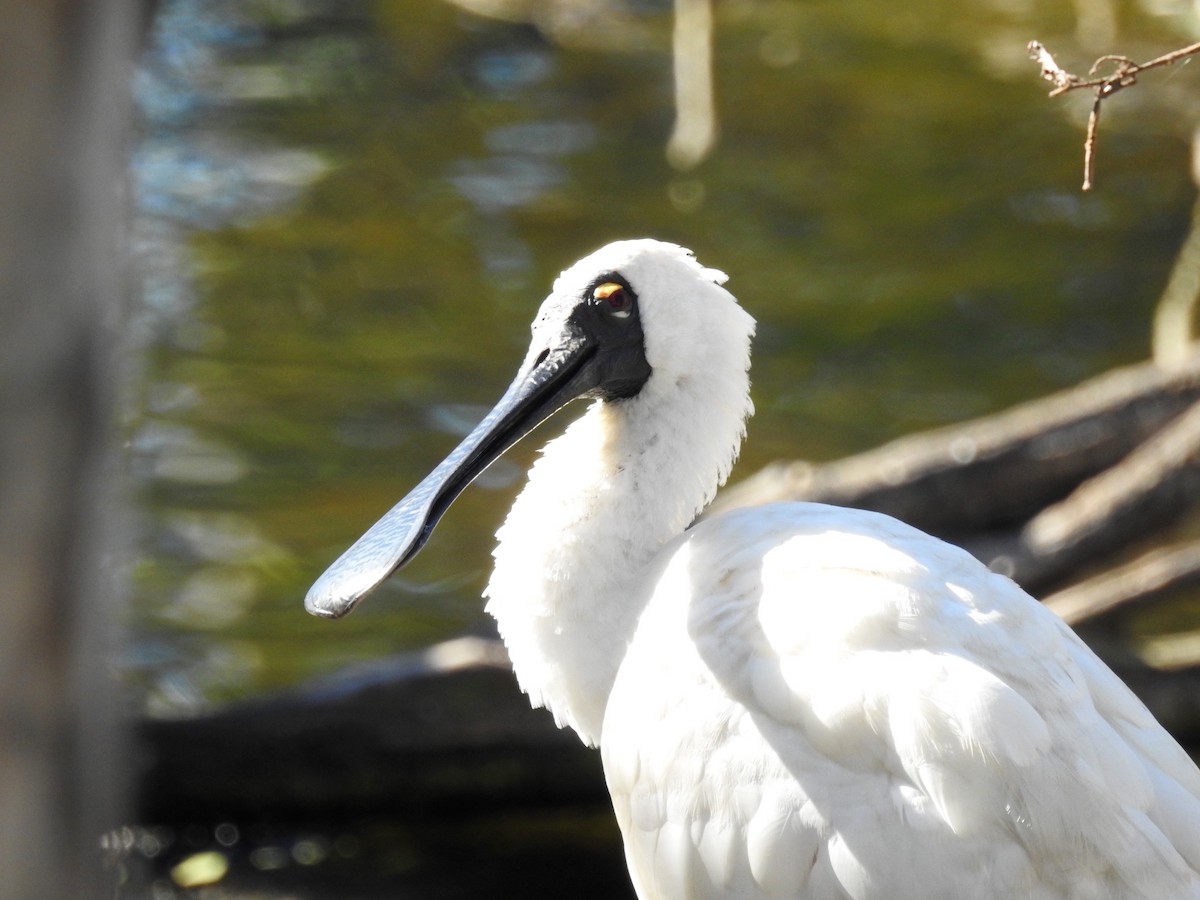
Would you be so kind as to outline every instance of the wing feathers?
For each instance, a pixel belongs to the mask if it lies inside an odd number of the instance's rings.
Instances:
[[[1133,695],[1064,624],[1010,582],[991,573],[962,552],[884,517],[802,503],[722,516],[694,527],[678,542],[647,607],[610,698],[600,747],[642,899],[752,897],[872,900],[1026,897],[1049,898],[1200,898],[1200,771]]]

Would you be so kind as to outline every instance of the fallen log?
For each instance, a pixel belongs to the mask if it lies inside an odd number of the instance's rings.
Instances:
[[[137,731],[142,746],[138,821],[155,824],[234,821],[336,821],[370,814],[445,813],[454,809],[608,802],[597,754],[582,746],[574,734],[557,729],[546,711],[532,709],[517,685],[500,641],[464,637],[415,654],[400,655],[353,667],[288,691],[234,704],[204,716],[177,720],[142,720]]]
[[[1061,582],[1083,566],[1132,546],[1143,544],[1153,535],[1171,525],[1200,501],[1200,403],[1170,422],[1110,468],[1080,484],[1068,497],[1041,510],[1017,531],[1005,536],[963,540],[963,545],[996,571],[1009,575],[1033,593]]]

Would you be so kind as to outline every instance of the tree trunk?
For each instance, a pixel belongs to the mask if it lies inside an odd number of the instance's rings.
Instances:
[[[114,382],[110,340],[118,314],[120,241],[124,231],[123,171],[130,67],[137,31],[138,4],[0,0],[0,322],[0,589],[5,617],[0,629],[0,895],[9,900],[71,900],[108,895],[98,868],[100,836],[117,818],[121,792],[115,685],[107,671],[115,628],[113,573],[100,568],[111,547],[112,524],[98,525],[114,502],[110,429]]]

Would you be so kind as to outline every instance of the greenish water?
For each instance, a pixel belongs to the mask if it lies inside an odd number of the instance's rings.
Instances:
[[[418,562],[342,623],[311,619],[301,597],[322,568],[434,465],[501,392],[524,351],[530,317],[558,270],[612,237],[654,235],[693,247],[703,262],[729,272],[731,288],[760,321],[754,369],[756,413],[739,469],[742,475],[777,457],[833,458],[914,430],[986,413],[1146,355],[1150,315],[1183,233],[1193,196],[1188,170],[1189,120],[1175,100],[1196,90],[1195,71],[1168,72],[1113,100],[1102,127],[1097,190],[1079,193],[1084,97],[1050,100],[1023,45],[1036,36],[1075,70],[1114,48],[1141,59],[1183,43],[1181,22],[1124,11],[1114,46],[1084,47],[1075,39],[1073,5],[988,2],[719,2],[715,67],[722,139],[710,158],[692,173],[673,172],[663,154],[673,117],[668,4],[634,3],[625,26],[603,21],[564,45],[525,24],[484,19],[441,2],[246,4],[167,0],[158,13],[139,86],[145,124],[133,162],[140,214],[136,232],[141,288],[132,337],[145,356],[127,424],[140,530],[129,678],[152,713],[179,714],[284,685],[345,664],[485,627],[479,597],[496,529],[537,444],[517,448],[460,500]]]

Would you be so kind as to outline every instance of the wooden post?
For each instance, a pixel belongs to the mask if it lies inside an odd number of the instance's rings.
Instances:
[[[0,331],[0,896],[14,900],[55,900],[111,896],[98,867],[100,834],[118,821],[122,788],[116,690],[109,671],[116,627],[114,566],[101,564],[114,546],[112,521],[107,517],[118,495],[112,474],[113,341],[121,305],[120,273],[125,227],[124,173],[131,67],[141,11],[138,3],[89,3],[82,0],[0,0]]]

